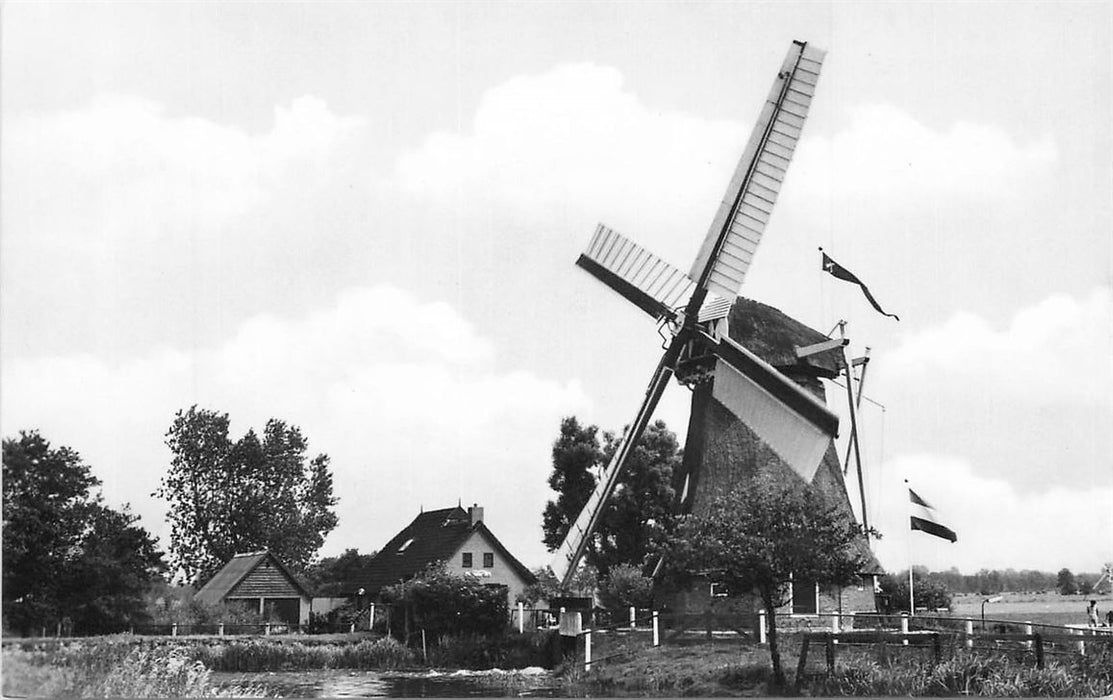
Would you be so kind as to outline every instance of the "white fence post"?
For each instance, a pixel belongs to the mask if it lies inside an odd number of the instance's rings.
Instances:
[[[178,636],[178,625],[177,623],[173,623],[171,629],[171,636],[175,636],[174,637]]]
[[[967,648],[973,648],[973,620],[968,618],[965,622],[965,644]]]
[[[840,631],[840,616],[838,612],[832,614],[831,623],[831,632],[834,637],[833,644],[839,644],[837,637]]]
[[[368,630],[369,632],[373,630],[375,619],[375,603],[371,603],[370,605],[369,622],[369,626]]]
[[[1077,642],[1077,646],[1079,654],[1085,656],[1085,643],[1082,639]],[[1085,630],[1081,629],[1077,629],[1077,634],[1080,636],[1085,636]]]
[[[902,635],[907,635],[909,631],[909,624],[908,617],[907,613],[902,613],[901,622],[901,631]],[[902,638],[902,645],[907,646],[909,642],[906,636]]]
[[[659,620],[657,611],[652,611],[652,636],[653,646],[655,647],[659,646]]]
[[[592,634],[590,629],[584,632],[585,646],[585,671],[590,671],[591,667],[591,638]]]
[[[518,628],[519,634],[524,633],[524,603],[520,601],[517,603],[518,615]]]
[[[629,606],[629,625],[630,629],[636,629],[636,610],[635,606]]]
[[[223,637],[225,633],[225,626],[223,622],[221,622],[218,627],[218,636],[219,636]]]
[[[1026,621],[1025,630],[1025,634],[1030,637],[1032,637],[1034,631],[1033,629],[1033,625],[1031,621]],[[1032,649],[1033,643],[1031,639],[1025,642],[1025,649]]]
[[[759,644],[763,645],[767,643],[767,631],[766,610],[760,609],[758,614],[759,624],[758,622]]]

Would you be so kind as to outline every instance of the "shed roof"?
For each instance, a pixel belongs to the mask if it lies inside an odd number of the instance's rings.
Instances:
[[[305,596],[312,597],[312,592],[272,553],[266,550],[236,554],[219,570],[209,580],[193,597],[200,602],[214,604],[222,602],[229,593],[261,564],[269,559],[284,576]]]
[[[362,586],[367,596],[376,596],[382,588],[416,576],[434,563],[448,560],[474,532],[481,533],[525,582],[532,583],[536,578],[522,563],[507,550],[482,521],[472,524],[468,511],[460,507],[423,512],[391,539],[374,557],[366,568],[348,585],[350,593]]]

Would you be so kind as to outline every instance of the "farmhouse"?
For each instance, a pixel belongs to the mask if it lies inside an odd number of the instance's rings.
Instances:
[[[265,550],[234,555],[193,597],[202,603],[237,605],[257,612],[263,616],[290,624],[304,624],[308,622],[312,596],[310,591],[288,570],[274,554]]]
[[[382,547],[359,577],[348,586],[350,595],[361,589],[369,601],[378,598],[383,588],[414,577],[434,563],[444,562],[450,572],[474,577],[485,585],[506,588],[509,604],[529,585],[537,581],[532,573],[503,546],[483,521],[484,508],[474,505],[466,510],[460,507],[423,512]]]

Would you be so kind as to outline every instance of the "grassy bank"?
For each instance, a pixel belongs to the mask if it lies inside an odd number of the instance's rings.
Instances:
[[[1045,669],[1005,656],[960,652],[936,665],[922,655],[881,655],[869,648],[843,651],[831,677],[812,667],[797,692],[794,675],[797,659],[791,645],[783,659],[789,683],[785,688],[774,685],[768,649],[749,645],[719,642],[680,647],[668,646],[651,649],[632,649],[633,654],[616,656],[596,664],[586,673],[580,663],[569,665],[561,674],[566,694],[580,696],[761,696],[765,695],[850,696],[950,696],[969,695],[989,697],[1098,697],[1113,694],[1113,654],[1049,659]]]

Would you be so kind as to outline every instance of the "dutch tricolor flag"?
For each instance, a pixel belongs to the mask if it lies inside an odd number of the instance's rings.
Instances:
[[[957,541],[957,536],[954,531],[939,523],[933,508],[909,487],[908,492],[911,503],[910,524],[911,530],[918,530],[937,537],[948,540],[953,543]]]

